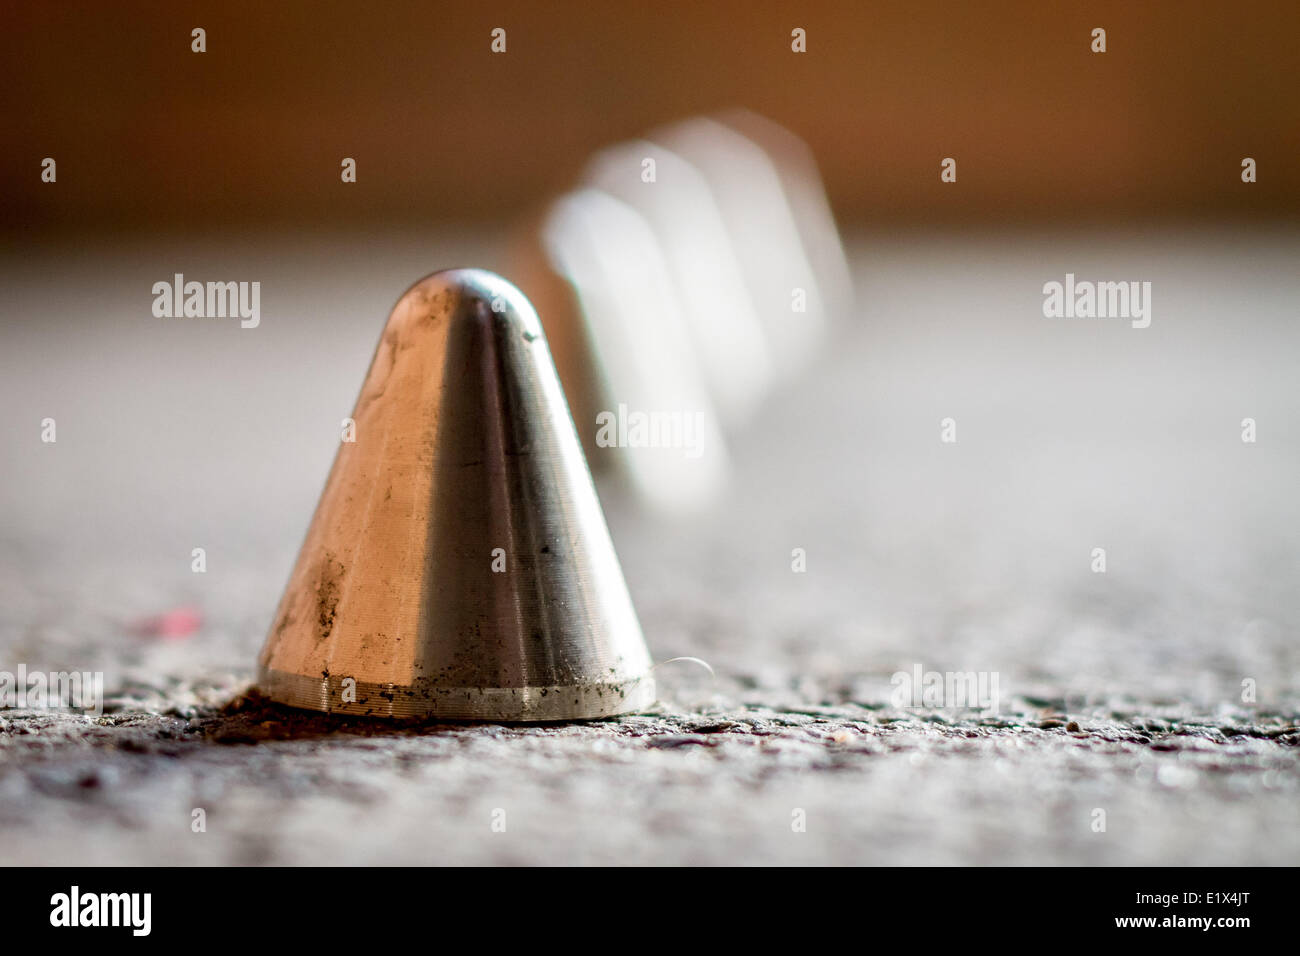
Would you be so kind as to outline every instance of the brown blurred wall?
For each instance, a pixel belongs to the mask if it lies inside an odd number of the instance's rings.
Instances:
[[[837,214],[849,222],[1056,221],[1160,217],[1296,219],[1300,209],[1300,3],[1147,2],[633,3],[324,4],[299,2],[73,3],[4,3],[0,55],[4,94],[0,179],[5,230],[221,227],[227,225],[346,225],[516,216],[570,181],[593,148],[687,114],[740,104],[765,113],[805,136],[819,156]],[[207,53],[191,53],[190,30],[199,25],[207,31]],[[958,183],[940,183],[940,160],[958,160]],[[490,53],[490,30],[507,29],[508,53]],[[357,159],[358,183],[340,183],[340,160]],[[1258,160],[1258,183],[1239,181],[1244,156]],[[40,182],[40,162],[57,158],[58,183]],[[808,53],[791,53],[790,30],[806,29]],[[1092,28],[1107,29],[1107,53],[1090,52]]]

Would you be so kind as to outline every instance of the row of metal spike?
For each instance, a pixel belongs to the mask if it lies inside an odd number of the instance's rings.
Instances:
[[[595,467],[616,462],[647,501],[667,509],[701,504],[723,487],[727,471],[724,431],[740,427],[778,381],[810,361],[830,322],[851,308],[847,267],[815,167],[804,145],[784,130],[749,114],[691,120],[597,154],[580,187],[555,202],[531,231],[509,274],[533,302],[502,277],[476,269],[436,272],[407,289],[388,319],[355,409],[356,441],[342,443],[259,659],[258,687],[279,704],[328,712],[388,717],[524,721],[590,719],[646,709],[656,701],[652,662],[579,443],[565,413],[566,400]],[[615,407],[692,420],[700,454],[681,448],[602,447],[593,426]]]
[[[851,312],[853,292],[844,253],[812,153],[798,137],[771,121],[745,110],[693,118],[600,151],[590,160],[578,186],[554,202],[516,247],[508,274],[533,301],[542,315],[560,376],[593,469],[619,468],[645,502],[664,509],[690,508],[707,502],[724,487],[729,469],[726,436],[745,423],[777,382],[798,374],[816,354],[831,322]],[[676,437],[676,447],[612,447],[598,441],[597,415],[640,415],[661,427],[655,439]]]

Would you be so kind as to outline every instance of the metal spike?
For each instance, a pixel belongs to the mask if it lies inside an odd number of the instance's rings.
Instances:
[[[792,379],[812,357],[819,344],[826,316],[820,288],[808,257],[778,167],[762,147],[737,130],[709,117],[695,117],[651,132],[647,138],[672,150],[697,168],[711,188],[754,305],[775,352],[782,357],[776,372]],[[794,301],[797,293],[803,296],[801,304]]]
[[[752,111],[739,109],[720,114],[717,119],[759,145],[773,161],[780,177],[800,236],[814,272],[828,318],[832,322],[843,321],[853,313],[855,292],[851,273],[813,152],[803,140],[781,125]]]
[[[718,414],[725,424],[738,424],[749,418],[772,384],[777,359],[753,304],[721,213],[706,179],[694,166],[675,153],[649,141],[639,140],[608,147],[591,158],[586,171],[586,183],[629,204],[645,218],[657,237],[676,285],[677,298]],[[645,161],[653,161],[657,176],[652,183],[642,180]]]
[[[655,699],[650,660],[537,315],[523,294],[499,276],[479,270],[453,270],[428,276],[403,295],[390,316],[353,414],[356,441],[342,443],[259,661],[259,687],[271,698],[287,705],[329,712],[399,717],[526,721],[590,719],[643,709]]]
[[[687,511],[707,505],[722,489],[729,466],[726,447],[664,256],[650,225],[627,204],[595,189],[578,189],[553,203],[526,250],[518,255],[520,284],[536,301],[557,302],[544,308],[549,339],[593,470],[609,465],[621,470],[641,499],[665,511]],[[598,418],[626,411],[671,415],[690,424],[690,447],[601,447]]]

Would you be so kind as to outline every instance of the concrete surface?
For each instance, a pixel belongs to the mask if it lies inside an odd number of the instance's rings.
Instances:
[[[497,256],[493,236],[427,241],[398,237],[294,247],[239,238],[147,247],[34,248],[5,257],[0,570],[0,668],[104,670],[109,695],[103,716],[0,710],[0,860],[4,863],[923,863],[1294,864],[1300,861],[1300,603],[1295,594],[1300,534],[1296,235],[1167,234],[1067,236],[863,236],[853,245],[862,305],[812,372],[774,393],[761,419],[733,441],[736,476],[728,498],[700,516],[646,514],[613,483],[602,486],[612,528],[654,657],[700,656],[719,676],[684,662],[660,667],[661,703],[653,714],[587,725],[391,727],[290,714],[241,695],[387,309],[409,282],[434,268]],[[152,320],[147,289],[176,270],[264,282],[262,328]],[[1152,327],[1043,319],[1041,285],[1065,275],[1153,281]],[[892,706],[890,675],[914,668],[998,674],[999,710]],[[204,623],[190,636],[151,636],[145,618],[192,605]],[[58,443],[41,445],[39,421],[57,417]],[[939,442],[940,419],[957,419],[958,443]],[[1240,420],[1257,419],[1260,440],[1243,444]],[[191,548],[206,548],[207,573],[191,573]],[[1107,573],[1091,572],[1092,548],[1107,548]],[[806,549],[807,572],[791,571],[792,548]]]

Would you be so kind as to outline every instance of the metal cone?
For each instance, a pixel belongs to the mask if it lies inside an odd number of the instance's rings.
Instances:
[[[842,321],[854,311],[854,290],[851,272],[814,155],[807,143],[787,129],[767,118],[748,110],[732,110],[716,119],[760,146],[773,162],[782,184],[797,231],[815,276],[821,305],[827,322]]]
[[[480,270],[453,270],[426,277],[403,296],[390,316],[353,414],[356,440],[342,443],[259,661],[259,688],[274,701],[319,711],[397,717],[530,721],[596,718],[643,709],[655,699],[649,656],[537,315],[525,297],[503,278]]]
[[[612,467],[619,469],[642,500],[669,513],[704,508],[725,486],[729,456],[661,246],[646,220],[630,206],[601,191],[587,188],[569,193],[552,204],[545,217],[518,246],[511,273],[542,311],[557,367],[593,472]],[[620,410],[674,414],[684,423],[690,415],[692,448],[632,447],[601,441],[601,416],[620,416]]]
[[[647,138],[668,148],[698,169],[712,191],[756,311],[774,353],[782,358],[774,372],[791,379],[816,353],[825,319],[821,291],[802,239],[780,167],[759,144],[739,130],[709,117],[694,117],[654,131]],[[796,293],[803,295],[805,302],[796,310],[792,301]]]
[[[586,175],[589,185],[621,200],[642,215],[655,234],[676,287],[678,305],[718,414],[724,424],[739,424],[754,412],[773,380],[778,361],[768,341],[722,215],[706,177],[688,161],[664,147],[642,139],[602,149],[589,162]],[[653,159],[658,174],[654,184],[641,181],[642,162]]]

